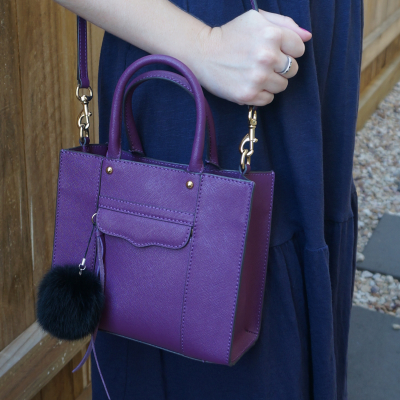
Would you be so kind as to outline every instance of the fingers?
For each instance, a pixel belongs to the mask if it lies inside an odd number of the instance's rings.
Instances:
[[[277,63],[274,67],[274,71],[278,74],[279,74],[287,68],[288,64],[288,57],[290,57],[292,63],[288,72],[287,73],[282,75],[284,77],[288,79],[292,78],[293,77],[297,74],[299,68],[298,65],[297,61],[293,58],[283,53],[281,53],[279,59],[279,63]]]
[[[292,18],[278,14],[267,12],[259,9],[260,14],[266,19],[270,22],[281,27],[287,28],[298,34],[303,42],[309,41],[313,35],[308,31],[298,26],[298,25]]]
[[[288,83],[288,79],[278,74],[273,74],[269,79],[265,81],[261,87],[261,89],[266,91],[272,94],[276,94],[282,92],[287,89]]]
[[[282,36],[280,49],[284,53],[295,58],[301,57],[305,51],[305,46],[299,35],[287,28],[281,28]]]
[[[271,103],[273,101],[274,97],[274,95],[273,94],[269,92],[264,90],[264,91],[259,92],[254,98],[251,103],[247,103],[245,104],[250,104],[256,106],[264,106]]]

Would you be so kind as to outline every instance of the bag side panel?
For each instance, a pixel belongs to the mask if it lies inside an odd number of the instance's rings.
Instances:
[[[103,157],[94,155],[67,150],[61,150],[60,156],[55,230],[53,252],[52,266],[79,265],[85,253],[92,228],[91,216],[96,213],[100,184],[101,168]],[[96,249],[94,236],[93,235],[88,251],[86,264],[89,269],[94,267]]]
[[[255,183],[249,230],[248,234],[238,303],[231,357],[231,363],[234,364],[246,351],[250,347],[254,344],[258,337],[261,323],[261,317],[267,268],[271,222],[274,181],[274,173],[272,172],[255,172],[245,175]]]
[[[199,192],[192,241],[192,249],[187,273],[184,302],[182,314],[181,341],[181,351],[185,356],[221,364],[229,364],[229,359],[241,270],[249,221],[254,182],[244,181],[207,174],[203,174]]]

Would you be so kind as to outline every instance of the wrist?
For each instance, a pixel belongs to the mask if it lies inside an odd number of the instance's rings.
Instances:
[[[191,46],[191,51],[187,61],[187,65],[193,72],[202,86],[206,87],[205,81],[206,72],[209,67],[210,61],[214,59],[218,50],[218,45],[221,29],[218,27],[211,28],[210,26],[204,25],[198,32],[195,39],[196,46]]]

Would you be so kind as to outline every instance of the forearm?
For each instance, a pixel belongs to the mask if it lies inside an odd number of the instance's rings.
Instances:
[[[152,54],[164,54],[177,58],[188,66],[196,76],[203,87],[216,96],[241,104],[264,105],[272,101],[274,94],[285,90],[288,83],[287,78],[293,77],[297,72],[298,67],[294,58],[300,57],[304,52],[304,41],[310,40],[312,34],[300,28],[292,19],[263,11],[257,12],[252,9],[221,26],[212,28],[167,0],[55,0],[59,4],[118,37]],[[279,72],[284,70],[288,64],[288,56],[293,58],[292,70],[283,77]]]
[[[208,35],[211,30],[207,25],[179,8],[167,0],[71,0],[54,0],[59,4],[116,36],[152,54],[165,54],[177,58],[193,69],[202,56],[204,50],[201,38]]]

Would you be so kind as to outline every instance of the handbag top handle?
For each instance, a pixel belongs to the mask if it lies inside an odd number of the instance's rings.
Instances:
[[[167,80],[183,88],[193,97],[194,95],[190,86],[186,79],[182,76],[172,72],[163,70],[155,70],[143,73],[135,78],[129,85],[124,94],[124,119],[126,126],[126,132],[129,140],[131,151],[144,155],[144,153],[139,135],[134,120],[132,106],[133,94],[136,88],[144,82],[153,79]],[[217,147],[215,128],[213,117],[210,107],[206,99],[204,100],[206,111],[206,120],[209,143],[208,149],[207,162],[219,167]]]
[[[121,120],[123,99],[124,99],[125,88],[131,78],[139,69],[150,64],[157,63],[161,63],[172,67],[182,74],[187,80],[192,90],[195,99],[197,115],[196,120],[196,128],[194,141],[191,158],[189,164],[188,170],[192,172],[201,172],[204,167],[202,157],[204,148],[206,115],[205,108],[205,102],[202,89],[197,79],[187,66],[175,58],[163,55],[150,55],[139,59],[130,65],[121,76],[115,88],[111,111],[109,138],[108,157],[118,159],[121,157]]]
[[[80,143],[84,146],[89,144],[89,129],[90,125],[89,118],[92,114],[89,112],[88,105],[93,96],[88,73],[87,50],[87,21],[77,15],[77,78],[78,84],[76,90],[76,96],[82,104],[83,108],[79,118],[78,123],[80,130]],[[176,59],[173,59],[178,63],[180,63],[184,70],[183,75],[188,79],[187,73],[192,76],[188,80],[193,90],[194,97],[196,102],[197,116],[196,134],[189,166],[189,171],[202,171],[203,168],[202,155],[204,148],[205,124],[205,114],[204,97],[201,88],[196,79],[190,70]],[[257,118],[257,107],[249,106],[249,133],[244,137],[240,146],[241,156],[241,167],[243,172],[247,172],[247,167],[250,167],[250,158],[254,151],[254,144],[257,140],[255,137],[255,129]],[[109,155],[113,158],[120,158],[121,152],[121,145],[115,142],[109,147]],[[116,141],[120,137],[120,133],[111,131],[114,126],[112,113],[110,128],[110,138],[115,136]],[[122,100],[117,102],[117,111],[121,112],[123,96],[123,90],[119,95]],[[251,6],[253,10],[258,11],[258,7],[257,0],[250,0]],[[80,95],[80,89],[89,89],[89,95]],[[177,66],[164,62],[169,58],[164,56],[165,58],[163,62],[182,72]],[[121,129],[120,121],[115,123],[115,128]],[[244,146],[248,141],[250,149],[245,149]],[[116,93],[114,93],[113,106],[114,102]],[[203,104],[201,104],[201,96],[203,99]],[[126,86],[127,82],[125,82],[124,87]]]

